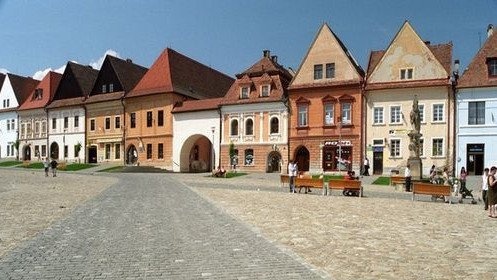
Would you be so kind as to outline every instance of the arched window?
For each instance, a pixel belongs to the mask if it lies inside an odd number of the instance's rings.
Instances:
[[[238,134],[238,120],[235,119],[231,121],[231,136],[237,136]]]
[[[279,132],[279,119],[276,117],[272,117],[270,123],[270,133],[273,134],[278,134]]]
[[[253,135],[253,120],[251,119],[247,119],[245,123],[245,135]]]

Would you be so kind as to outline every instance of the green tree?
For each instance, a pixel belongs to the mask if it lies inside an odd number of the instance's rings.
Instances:
[[[13,144],[15,149],[16,149],[16,159],[19,160],[19,150],[20,142],[18,138]]]

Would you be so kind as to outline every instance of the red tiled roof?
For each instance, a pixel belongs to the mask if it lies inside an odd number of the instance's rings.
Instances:
[[[126,95],[126,97],[133,97],[161,93],[173,92],[197,99],[213,98],[223,96],[226,92],[233,81],[233,79],[222,73],[181,54],[171,49],[167,48],[161,54],[133,90]]]
[[[469,65],[467,69],[462,75],[458,82],[458,88],[477,87],[497,86],[497,77],[489,77],[488,73],[487,58],[497,58],[497,33],[495,30],[493,34],[487,39],[482,47],[478,52]]]
[[[9,73],[7,75],[11,84],[13,90],[15,95],[18,102],[18,104],[22,104],[28,97],[33,90],[40,81],[34,79],[30,77],[24,77]]]
[[[22,103],[18,110],[25,110],[45,107],[52,99],[54,95],[60,81],[62,77],[62,75],[58,73],[50,71],[46,75],[33,91],[31,93],[23,104]],[[36,99],[35,94],[38,89],[42,89],[42,95],[41,99]]]
[[[173,113],[192,112],[196,111],[213,110],[218,108],[223,98],[210,98],[212,99],[192,100],[188,100],[181,103],[174,107],[172,111]]]

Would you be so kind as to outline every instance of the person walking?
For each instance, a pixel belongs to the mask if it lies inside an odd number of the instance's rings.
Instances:
[[[56,172],[58,163],[57,162],[55,159],[53,159],[50,164],[50,166],[52,170],[53,177],[56,177]]]
[[[410,165],[408,164],[407,163],[404,174],[405,179],[406,191],[409,192],[411,191],[411,178],[412,178],[410,169]]]
[[[493,166],[492,165],[488,178],[488,190],[487,194],[488,206],[489,213],[488,216],[493,218],[497,218],[496,212],[497,196],[497,181],[495,177],[495,174],[497,170],[497,167]]]
[[[295,179],[298,173],[298,168],[297,164],[295,160],[291,161],[290,160],[288,167],[289,182],[290,190],[291,193],[296,193],[295,188]]]
[[[47,157],[46,160],[45,158],[43,162],[45,174],[46,177],[50,176],[49,175],[49,161]]]
[[[482,177],[482,188],[481,199],[483,200],[484,204],[484,210],[488,210],[488,202],[487,198],[488,184],[489,168],[485,168]]]
[[[465,167],[462,167],[460,173],[459,179],[460,185],[459,191],[461,194],[464,189],[465,191],[466,185],[466,181],[467,173]]]
[[[369,159],[366,157],[365,157],[363,165],[365,166],[363,166],[364,170],[363,175],[365,176],[369,176],[369,170],[370,166],[369,163]]]

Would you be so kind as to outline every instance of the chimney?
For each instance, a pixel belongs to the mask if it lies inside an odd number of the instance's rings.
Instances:
[[[274,63],[278,63],[278,56],[274,55],[272,57],[271,55],[271,59]]]
[[[423,42],[427,45],[430,45],[431,43],[431,41],[425,41]]]
[[[270,50],[263,50],[263,57],[270,58]]]
[[[133,62],[132,59],[128,58],[127,57],[126,62],[131,63]]]
[[[488,39],[491,35],[492,36],[494,30],[494,26],[491,24],[489,24],[487,28],[487,37]]]

